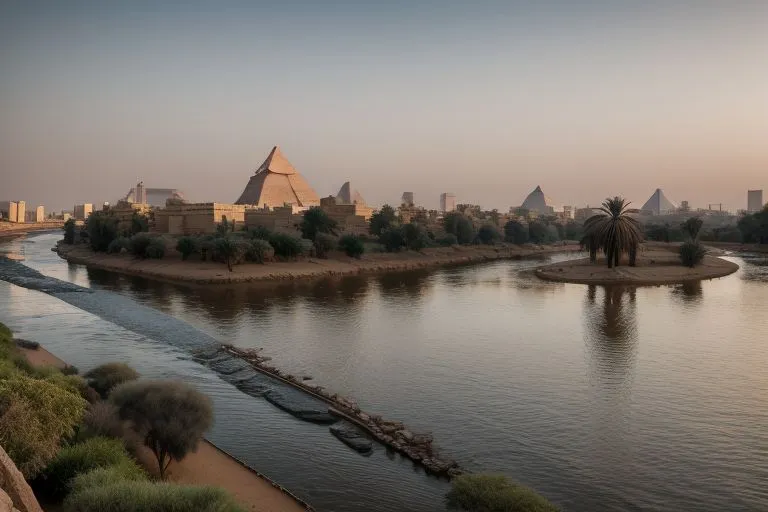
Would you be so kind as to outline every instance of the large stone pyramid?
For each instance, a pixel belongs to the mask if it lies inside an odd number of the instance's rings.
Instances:
[[[357,190],[352,188],[350,182],[346,181],[342,186],[336,196],[336,200],[337,204],[357,204],[364,205],[365,202],[362,196]]]
[[[547,213],[551,213],[555,210],[551,200],[544,194],[540,186],[537,186],[526,198],[521,207],[521,208],[536,212],[543,214]]]
[[[289,204],[302,207],[319,206],[319,196],[283,155],[276,145],[265,160],[250,179],[243,192],[235,204],[253,205],[259,207],[279,207]]]
[[[673,212],[676,208],[675,204],[668,200],[661,189],[656,189],[655,191],[642,207],[640,211],[646,211],[651,212],[656,215]]]

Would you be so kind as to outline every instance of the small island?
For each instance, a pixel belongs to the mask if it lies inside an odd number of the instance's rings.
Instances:
[[[540,267],[535,270],[535,275],[544,280],[597,285],[653,285],[674,284],[722,277],[736,272],[740,266],[732,262],[707,254],[707,250],[699,242],[698,235],[702,225],[702,220],[694,216],[681,225],[689,239],[681,244],[643,243],[642,231],[638,222],[631,214],[636,213],[623,198],[615,197],[604,201],[599,213],[585,221],[585,233],[582,244],[590,253],[590,258],[561,262]]]

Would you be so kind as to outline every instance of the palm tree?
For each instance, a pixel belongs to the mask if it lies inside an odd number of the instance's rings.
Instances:
[[[702,218],[697,217],[691,217],[681,224],[683,231],[687,233],[692,241],[696,241],[703,224]]]
[[[637,249],[642,238],[640,226],[637,220],[628,215],[638,210],[628,209],[631,203],[620,197],[605,199],[600,209],[601,213],[591,217],[584,222],[585,237],[591,241],[590,247],[600,248],[605,254],[609,269],[619,265],[621,253],[629,253],[629,266],[635,266],[636,261]]]

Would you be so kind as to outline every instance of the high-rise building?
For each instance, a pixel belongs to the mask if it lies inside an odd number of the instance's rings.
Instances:
[[[143,182],[139,182],[136,186],[135,191],[135,202],[141,204],[146,204],[147,201],[146,192]]]
[[[456,206],[456,198],[455,194],[451,193],[442,193],[440,196],[440,210],[443,212],[450,212],[455,210]]]
[[[754,213],[760,211],[763,207],[765,203],[763,201],[763,190],[761,189],[759,190],[748,190],[748,204],[747,209],[748,213]]]
[[[680,211],[682,212],[686,212],[690,211],[690,207],[689,202],[690,201],[684,200],[680,202]]]
[[[17,215],[16,222],[18,223],[22,223],[26,222],[26,207],[25,209],[26,204],[25,201],[18,201],[17,204]]]
[[[403,192],[401,199],[401,204],[408,206],[412,206],[415,204],[414,201],[414,193],[412,192]]]
[[[90,203],[75,205],[73,211],[73,215],[76,220],[86,220],[90,215],[93,211],[93,205]]]
[[[45,221],[45,215],[43,206],[38,206],[33,210],[27,211],[25,221],[32,223],[41,223]]]

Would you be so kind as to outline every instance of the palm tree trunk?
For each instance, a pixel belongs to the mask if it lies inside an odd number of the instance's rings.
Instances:
[[[606,251],[606,259],[608,267],[609,268],[613,268],[614,257],[613,256],[613,248],[611,248]]]
[[[633,246],[630,248],[629,255],[629,265],[632,267],[636,266],[637,246]]]
[[[618,267],[620,264],[621,251],[617,249],[614,254],[614,266]]]

